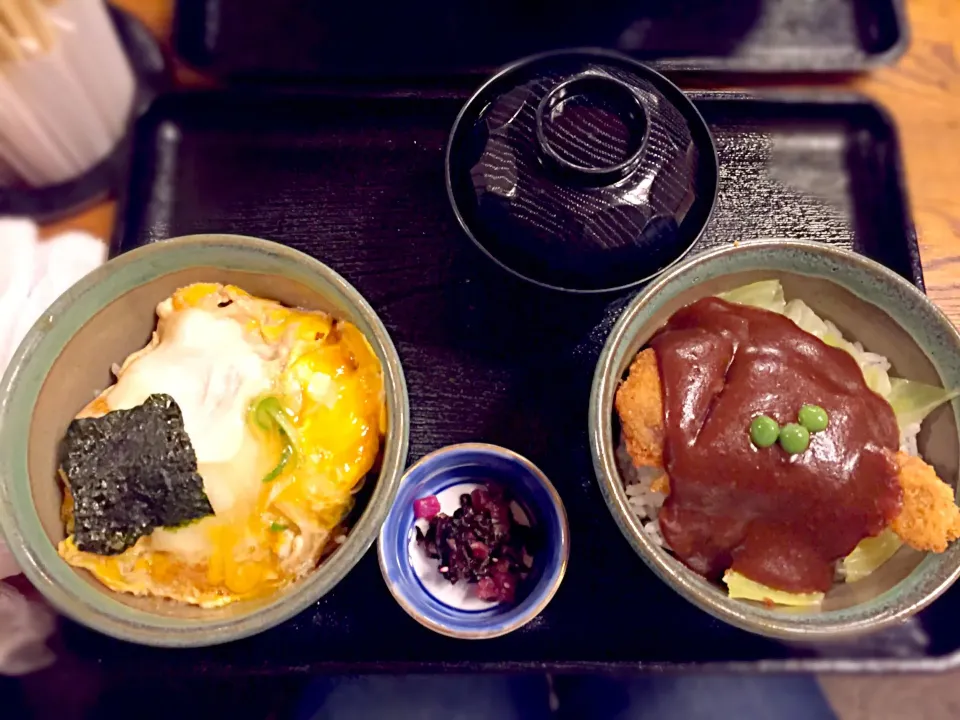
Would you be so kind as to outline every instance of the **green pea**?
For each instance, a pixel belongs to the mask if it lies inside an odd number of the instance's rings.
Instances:
[[[754,445],[760,448],[765,448],[773,445],[777,441],[780,429],[777,423],[771,418],[764,415],[760,415],[751,422],[750,429],[750,436]]]
[[[788,454],[798,454],[803,452],[807,449],[810,439],[810,434],[808,429],[800,424],[790,423],[783,426],[780,431],[779,440],[781,446]]]
[[[820,406],[807,404],[802,406],[798,414],[799,423],[804,427],[811,432],[818,432],[824,430],[828,425],[829,420],[826,411]]]

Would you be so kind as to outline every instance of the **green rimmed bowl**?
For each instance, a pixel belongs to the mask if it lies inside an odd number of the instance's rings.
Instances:
[[[859,582],[835,585],[818,609],[772,608],[757,603],[729,598],[725,589],[693,572],[648,537],[629,506],[615,450],[619,441],[614,428],[614,394],[635,355],[676,310],[698,299],[763,279],[780,279],[787,299],[800,298],[822,317],[832,320],[848,339],[861,341],[866,349],[886,356],[892,363],[891,375],[960,389],[960,333],[924,294],[892,271],[864,257],[820,243],[782,240],[742,243],[699,255],[667,272],[631,302],[611,332],[596,368],[589,407],[589,428],[594,467],[605,500],[622,533],[646,564],[680,595],[715,617],[748,631],[772,637],[795,640],[837,640],[882,628],[908,618],[938,597],[960,576],[960,541],[942,554],[921,553],[905,547],[879,569]],[[960,466],[960,399],[929,415],[918,439],[920,454],[937,469],[939,476],[956,488]]]
[[[276,625],[308,607],[335,586],[354,566],[371,545],[395,497],[406,460],[409,430],[409,405],[404,377],[397,351],[376,313],[355,289],[334,271],[309,256],[267,240],[231,235],[195,235],[152,244],[118,257],[82,279],[52,305],[32,328],[13,357],[0,386],[0,526],[14,556],[30,581],[64,614],[96,630],[124,640],[159,646],[182,647],[211,645],[246,637]],[[237,603],[218,609],[203,609],[160,599],[135,597],[109,591],[85,571],[72,568],[57,555],[56,544],[65,537],[60,515],[61,491],[56,478],[57,447],[75,413],[111,382],[110,367],[147,343],[156,324],[155,306],[179,287],[199,281],[233,283],[251,293],[290,305],[326,311],[359,327],[382,363],[388,422],[378,479],[341,545],[310,575],[270,597]]]

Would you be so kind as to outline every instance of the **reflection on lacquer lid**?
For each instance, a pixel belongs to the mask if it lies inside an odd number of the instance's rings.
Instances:
[[[496,75],[465,106],[450,137],[447,172],[451,200],[465,230],[493,259],[518,275],[539,284],[575,291],[599,291],[629,286],[653,276],[682,256],[698,237],[710,215],[717,188],[717,161],[710,133],[692,103],[666,79],[634,62],[612,54],[585,51],[545,55],[522,61]]]

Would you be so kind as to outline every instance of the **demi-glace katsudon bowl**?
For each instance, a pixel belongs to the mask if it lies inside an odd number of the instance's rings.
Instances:
[[[80,281],[49,309],[20,346],[3,381],[0,421],[0,519],[6,539],[28,578],[64,613],[95,629],[123,639],[155,645],[191,646],[225,642],[269,628],[314,603],[347,573],[370,546],[394,498],[406,459],[409,403],[398,355],[385,329],[366,301],[339,275],[312,258],[266,240],[210,234],[165,241],[123,255]]]
[[[681,595],[721,619],[753,632],[784,638],[826,640],[877,629],[916,613],[943,592],[960,573],[960,512],[955,499],[960,451],[957,414],[960,385],[960,334],[924,295],[891,271],[861,256],[813,243],[766,240],[704,254],[675,269],[631,302],[610,335],[596,371],[590,408],[591,444],[600,487],[619,527],[643,560]]]

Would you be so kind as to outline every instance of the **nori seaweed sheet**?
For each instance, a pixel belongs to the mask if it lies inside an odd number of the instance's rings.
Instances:
[[[179,526],[212,514],[213,510],[203,489],[202,477],[197,473],[196,455],[185,429],[180,408],[170,395],[153,394],[141,405],[131,409],[114,411],[101,417],[78,419],[71,423],[62,442],[60,468],[68,483],[73,499],[75,545],[81,550],[103,555],[119,554],[157,527]]]

